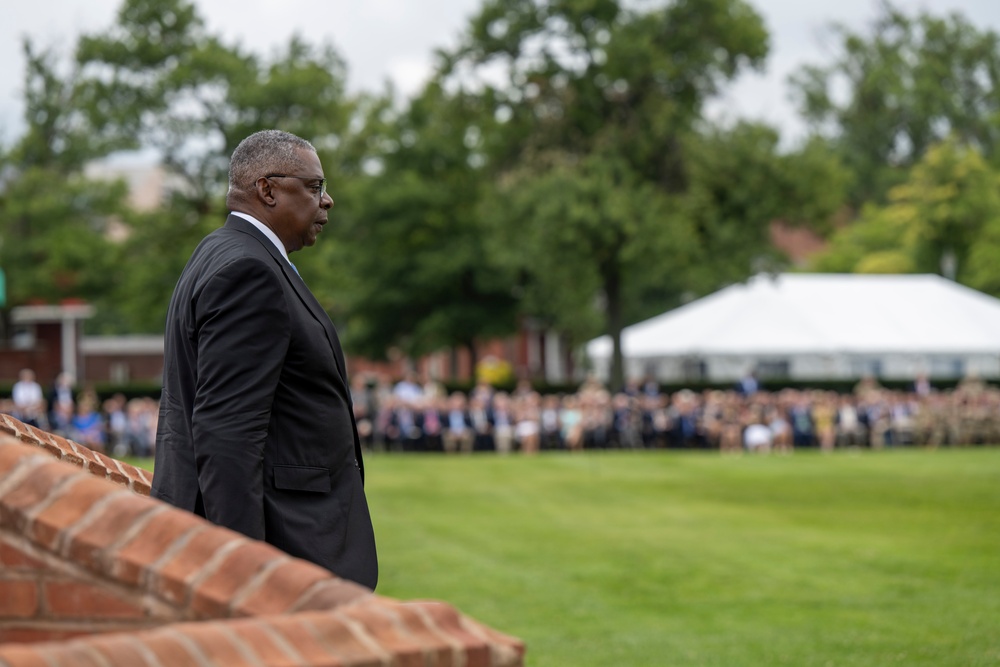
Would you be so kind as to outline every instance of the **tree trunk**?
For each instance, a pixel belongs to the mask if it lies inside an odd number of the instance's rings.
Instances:
[[[621,294],[621,273],[619,264],[613,261],[605,265],[604,276],[604,287],[606,302],[606,312],[608,333],[612,337],[613,347],[609,380],[609,389],[613,392],[621,391],[625,385],[623,356],[621,338],[623,328]]]
[[[464,345],[467,347],[469,354],[471,379],[474,385],[477,379],[476,370],[478,360],[475,342],[470,340]]]

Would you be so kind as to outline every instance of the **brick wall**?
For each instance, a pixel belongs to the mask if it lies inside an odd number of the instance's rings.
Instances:
[[[378,596],[319,567],[149,498],[151,474],[91,451],[81,445],[25,425],[6,415],[0,417],[0,667],[88,667],[197,665],[201,667],[342,666],[522,666],[524,649],[522,642],[492,630],[441,602],[404,602]]]

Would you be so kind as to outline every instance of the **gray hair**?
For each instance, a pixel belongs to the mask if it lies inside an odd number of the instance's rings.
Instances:
[[[229,190],[246,192],[252,190],[257,179],[271,173],[283,173],[300,161],[297,152],[302,149],[317,150],[311,143],[291,133],[271,129],[257,132],[247,137],[236,147],[230,159],[229,180]]]

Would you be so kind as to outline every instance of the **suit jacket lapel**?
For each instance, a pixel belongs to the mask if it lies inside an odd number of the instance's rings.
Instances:
[[[225,225],[248,234],[260,243],[268,252],[276,262],[302,302],[310,311],[313,316],[322,324],[342,378],[346,385],[347,379],[345,363],[340,342],[329,316],[319,303],[297,272],[268,238],[263,235],[253,224],[238,216],[229,215]]]

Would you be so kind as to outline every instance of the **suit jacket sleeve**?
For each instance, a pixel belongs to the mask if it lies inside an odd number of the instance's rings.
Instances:
[[[258,539],[265,538],[263,507],[263,458],[272,404],[289,340],[289,316],[278,275],[259,259],[244,256],[223,267],[205,285],[193,302],[197,341],[197,375],[192,418],[192,431],[198,479],[206,516],[209,520]]]

